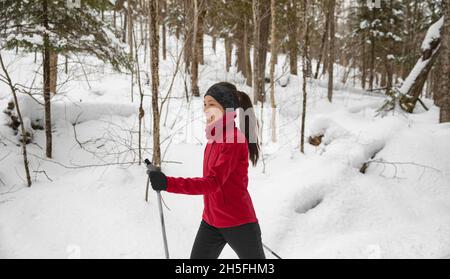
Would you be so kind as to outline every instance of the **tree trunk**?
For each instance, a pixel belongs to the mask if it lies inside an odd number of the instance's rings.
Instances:
[[[289,4],[288,17],[289,20],[287,28],[288,28],[288,42],[289,56],[290,70],[290,74],[294,75],[298,75],[298,41],[297,43],[298,37],[298,29],[296,21],[297,21],[297,17],[296,13],[297,9],[295,0],[290,0]]]
[[[253,87],[254,101],[255,105],[259,101],[264,102],[265,98],[265,82],[264,84],[265,76],[265,69],[266,59],[268,44],[268,39],[270,23],[270,4],[269,0],[252,0],[254,24],[254,58]]]
[[[164,20],[162,20],[162,54],[163,60],[166,60],[167,53],[166,40],[166,25],[164,24]],[[163,17],[165,17],[167,12],[167,2],[165,1],[163,1]]]
[[[444,23],[442,29],[442,53],[441,58],[442,68],[441,81],[440,79],[441,86],[439,86],[440,93],[441,97],[440,108],[440,123],[450,122],[450,0],[443,0],[445,16],[444,14]]]
[[[225,67],[227,72],[229,72],[231,65],[232,52],[233,46],[231,42],[231,39],[227,38],[224,39],[225,49]]]
[[[58,93],[57,92],[57,72],[58,56],[57,52],[52,50],[51,52],[50,50],[50,92],[54,94]]]
[[[402,98],[400,101],[401,106],[406,112],[412,113],[417,102],[422,92],[424,84],[427,79],[428,74],[432,67],[441,50],[442,50],[441,43],[441,38],[436,38],[431,42],[430,42],[428,47],[422,51],[422,55],[408,76],[400,89],[399,88],[400,92],[409,96],[406,98]],[[436,26],[432,26],[429,28],[433,28]],[[437,22],[432,25],[438,24]]]
[[[258,58],[260,62],[259,65],[260,69],[259,70],[259,81],[258,85],[259,85],[258,91],[259,101],[264,102],[266,101],[265,94],[265,75],[268,47],[268,42],[270,31],[271,14],[270,13],[270,0],[262,0],[262,5],[260,6],[261,10],[260,12],[261,16],[261,23],[260,27],[259,44]]]
[[[320,68],[320,64],[322,60],[328,35],[329,27],[329,12],[326,12],[325,26],[324,29],[321,40],[321,44],[319,52],[319,56],[317,61],[315,75],[314,74],[314,79],[318,79],[319,72]],[[325,68],[326,66],[324,63],[323,67]]]
[[[217,40],[215,36],[213,36],[212,39],[212,48],[214,52],[215,54],[216,52],[216,44]]]
[[[276,5],[275,0],[271,0],[271,31],[270,35],[271,39],[270,48],[271,57],[270,64],[270,96],[272,112],[271,127],[272,134],[271,135],[272,142],[277,142],[276,129],[277,129],[276,124],[276,112],[275,89],[275,68],[277,52],[276,45],[276,31],[277,33],[276,24]]]
[[[128,16],[127,15],[128,21],[127,27],[128,29],[127,34],[128,32],[128,38],[127,38],[130,51],[130,58],[133,58],[133,17],[132,12],[133,14],[132,8],[131,1],[128,1],[128,6],[127,10]]]
[[[50,81],[50,53],[51,51],[48,34],[46,32],[44,35],[43,68],[43,72],[44,88],[43,92],[45,112],[45,123],[46,145],[46,155],[48,158],[52,158],[52,132],[51,109],[51,103],[50,88],[51,90]],[[44,27],[48,30],[49,29],[48,8],[48,4],[47,0],[43,0],[43,23]]]
[[[329,39],[329,45],[328,74],[329,78],[328,79],[328,93],[327,95],[329,102],[332,102],[333,90],[333,79],[334,71],[335,49],[334,50],[335,43],[335,7],[336,1],[334,0],[329,0],[329,16],[330,14],[329,21],[330,26]]]
[[[235,66],[237,67],[237,71],[243,74],[244,77],[246,77],[245,55],[244,36],[245,31],[243,26],[238,26],[240,27],[236,28],[235,34],[236,50],[236,61]]]
[[[203,38],[204,36],[204,20],[206,15],[206,11],[204,1],[201,1],[198,10],[197,34],[196,38],[197,40],[196,44],[197,58],[199,64],[204,65],[204,42]]]
[[[259,0],[252,0],[253,25],[254,26],[253,35],[254,48],[253,51],[253,81],[252,85],[253,93],[253,103],[256,105],[259,99],[259,85],[260,76],[259,72],[260,68],[259,63],[260,63],[258,54],[259,50],[260,32],[259,33],[260,27],[260,15]]]
[[[250,47],[248,37],[248,31],[249,33],[248,26],[248,22],[247,18],[245,18],[244,31],[244,38],[243,42],[244,48],[245,71],[246,81],[247,86],[252,86],[252,68],[250,56]]]
[[[189,73],[191,65],[192,51],[193,40],[191,39],[193,38],[192,33],[193,25],[190,20],[193,20],[193,9],[191,8],[193,0],[185,0],[183,1],[184,7],[184,26],[183,30],[184,34],[184,54],[185,68],[187,73]]]
[[[372,35],[371,38],[370,57],[369,80],[369,90],[372,91],[374,87],[375,71],[375,39]]]
[[[191,71],[191,77],[192,95],[196,97],[200,96],[199,95],[198,78],[198,52],[197,47],[198,19],[199,15],[198,6],[198,2],[197,0],[193,0],[194,4],[193,30],[192,39],[193,37],[192,43],[192,47],[191,54],[192,52]]]
[[[304,149],[305,127],[306,114],[307,96],[307,87],[308,65],[307,61],[308,59],[308,49],[309,39],[308,41],[309,34],[307,10],[308,9],[307,4],[308,4],[307,0],[304,0],[302,4],[302,16],[304,32],[304,39],[302,55],[302,74],[303,78],[302,89],[303,94],[302,107],[301,130],[301,134],[300,151],[304,154]],[[329,72],[332,73],[332,71]]]
[[[366,87],[366,72],[367,68],[366,61],[366,43],[365,36],[363,36],[362,41],[362,47],[361,60],[362,65],[361,70],[361,85],[364,90]]]
[[[16,89],[10,77],[5,65],[4,64],[1,53],[0,54],[0,64],[9,87],[10,87],[11,91],[13,95],[14,103],[20,123],[22,136],[22,143],[21,141],[23,159],[27,182],[28,187],[31,187],[32,184],[30,174],[28,158],[26,144],[27,140],[26,139],[27,132],[24,126],[24,122],[22,116],[17,97]]]
[[[150,36],[151,58],[152,94],[153,137],[153,155],[152,160],[153,164],[157,166],[161,166],[160,134],[160,115],[158,102],[159,74],[159,30],[158,1],[152,1],[149,3],[150,15]]]

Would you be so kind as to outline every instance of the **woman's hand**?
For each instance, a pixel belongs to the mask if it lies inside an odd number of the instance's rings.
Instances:
[[[161,191],[161,190],[165,191],[167,188],[167,179],[165,174],[160,171],[153,171],[147,170],[147,174],[149,175],[150,180],[153,190],[157,191]]]

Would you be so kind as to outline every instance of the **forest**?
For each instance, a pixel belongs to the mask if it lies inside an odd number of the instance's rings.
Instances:
[[[169,177],[202,177],[202,160],[206,156],[205,121],[204,102],[211,86],[219,82],[231,83],[250,100],[256,119],[259,162],[248,167],[248,189],[257,214],[267,257],[298,258],[450,258],[450,0],[62,0],[0,0],[0,258],[161,258],[165,257],[188,258],[203,208],[202,196],[178,195],[152,190],[153,181],[146,172],[145,158]],[[237,258],[231,245],[224,248],[221,258]],[[162,211],[164,241],[160,234]]]

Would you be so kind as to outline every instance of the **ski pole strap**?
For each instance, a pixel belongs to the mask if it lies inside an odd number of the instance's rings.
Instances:
[[[277,258],[280,259],[282,259],[280,256],[271,249],[265,244],[263,242],[263,247],[266,249]]]

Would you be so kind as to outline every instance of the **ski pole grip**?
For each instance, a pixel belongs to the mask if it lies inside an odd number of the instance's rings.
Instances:
[[[151,163],[149,159],[145,159],[144,162],[146,166],[149,171],[159,171],[160,169],[156,166]]]

